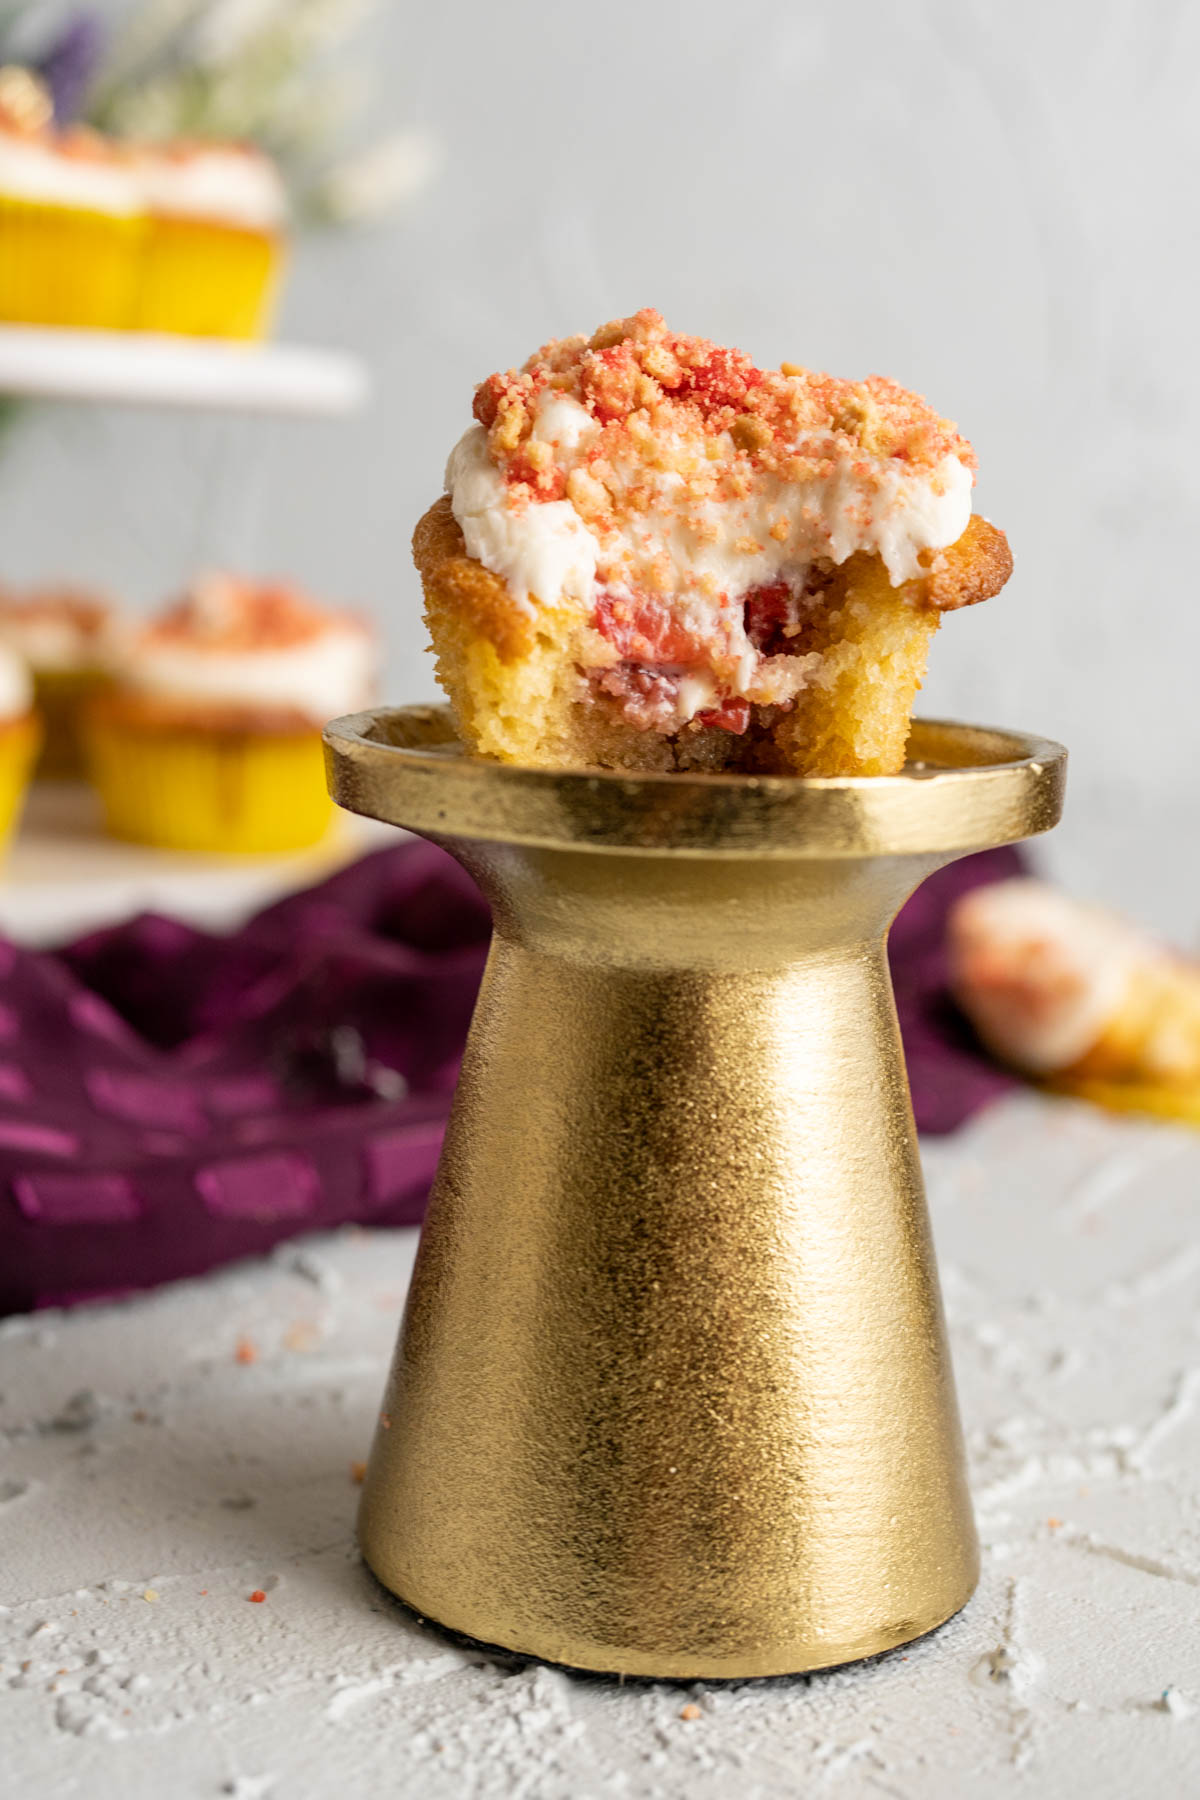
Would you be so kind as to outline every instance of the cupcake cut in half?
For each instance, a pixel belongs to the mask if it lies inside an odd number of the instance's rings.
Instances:
[[[131,637],[115,684],[88,709],[86,736],[90,770],[114,835],[167,848],[203,851],[264,853],[301,848],[323,837],[333,815],[324,780],[321,730],[330,718],[370,703],[377,650],[372,632],[357,616],[320,607],[293,587],[214,574],[197,581],[174,606]]]
[[[878,376],[848,383],[791,365],[762,371],[742,352],[673,332],[649,309],[594,333],[545,345],[520,370],[491,376],[475,392],[475,420],[449,458],[444,496],[420,520],[413,541],[438,671],[467,745],[481,755],[538,766],[760,771],[814,775],[889,774],[902,768],[914,700],[942,614],[995,595],[1012,570],[1005,534],[970,509],[976,459],[969,444],[921,398]]]

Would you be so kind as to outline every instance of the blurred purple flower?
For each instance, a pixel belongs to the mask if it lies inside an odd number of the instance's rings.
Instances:
[[[96,12],[84,11],[74,15],[38,60],[38,71],[49,87],[54,107],[55,122],[60,126],[68,124],[78,116],[100,59],[104,45],[105,27]]]

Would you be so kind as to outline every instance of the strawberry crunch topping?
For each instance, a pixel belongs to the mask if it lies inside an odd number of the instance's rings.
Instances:
[[[315,641],[332,629],[346,622],[343,616],[321,609],[294,588],[278,582],[253,582],[220,573],[200,578],[163,616],[144,627],[139,640],[144,647],[187,646],[194,649],[227,652],[279,650]]]
[[[16,592],[0,588],[0,620],[23,624],[49,620],[65,624],[87,639],[99,638],[108,624],[113,610],[110,604],[90,592],[68,588],[47,588]]]
[[[710,494],[725,486],[735,495],[748,470],[768,471],[794,481],[832,473],[834,464],[849,458],[863,467],[884,459],[933,474],[948,454],[975,470],[972,447],[921,398],[881,375],[852,383],[785,363],[779,371],[758,369],[744,352],[669,331],[658,312],[646,308],[629,319],[603,326],[589,339],[579,336],[548,343],[520,369],[491,375],[476,390],[473,415],[488,432],[491,455],[513,485],[527,487],[531,499],[559,498],[567,488],[567,474],[543,444],[530,444],[538,403],[544,395],[563,394],[581,404],[603,431],[588,447],[586,465],[603,488],[608,463],[632,454],[683,475],[694,498],[697,484]],[[709,466],[692,466],[698,453]]]
[[[820,677],[819,658],[805,649],[805,631],[834,568],[860,553],[879,558],[893,587],[912,581],[967,528],[976,463],[971,446],[921,398],[880,375],[850,383],[785,363],[779,370],[762,370],[744,352],[669,330],[658,313],[648,309],[583,336],[548,343],[519,369],[491,375],[474,393],[475,426],[452,453],[446,480],[469,554],[504,579],[515,606],[567,607],[586,616],[581,666],[595,690],[641,727],[670,732],[693,720],[737,733],[747,729],[751,706],[788,707],[805,684]]]

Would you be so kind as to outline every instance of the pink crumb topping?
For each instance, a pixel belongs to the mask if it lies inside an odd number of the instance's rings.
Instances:
[[[144,647],[169,646],[231,652],[280,650],[319,639],[332,629],[365,628],[353,615],[323,608],[294,586],[280,581],[246,579],[227,574],[213,574],[199,578],[165,613],[142,628],[138,642]]]
[[[537,400],[548,390],[565,394],[586,408],[603,430],[590,446],[587,462],[602,469],[632,451],[645,457],[651,442],[694,445],[699,433],[712,442],[732,438],[733,460],[749,473],[757,469],[797,481],[830,471],[833,461],[902,463],[912,471],[932,472],[950,454],[973,470],[977,462],[970,444],[922,398],[881,375],[853,383],[785,363],[780,370],[760,370],[744,352],[669,330],[658,312],[648,309],[600,328],[589,340],[579,336],[549,342],[519,369],[491,375],[475,390],[474,417],[488,430],[492,454],[513,484],[528,488],[531,500],[562,498],[567,477],[544,445],[528,442]]]

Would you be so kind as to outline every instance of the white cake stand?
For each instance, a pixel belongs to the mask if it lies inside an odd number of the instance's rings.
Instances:
[[[80,785],[47,782],[33,788],[20,829],[0,870],[0,933],[30,944],[47,945],[148,909],[161,910],[211,928],[229,927],[259,906],[332,870],[389,834],[338,820],[324,843],[294,855],[269,857],[197,856],[124,844],[103,835],[95,797]],[[23,398],[301,419],[346,418],[361,409],[369,398],[370,374],[362,360],[344,351],[276,344],[250,344],[149,334],[0,325],[0,398]]]
[[[340,351],[283,345],[232,342],[130,332],[73,330],[0,324],[0,393],[6,396],[316,417],[349,415],[364,405],[370,391],[367,369],[358,357]]]

